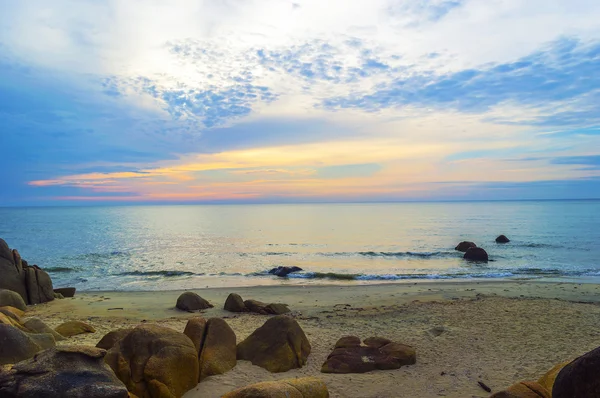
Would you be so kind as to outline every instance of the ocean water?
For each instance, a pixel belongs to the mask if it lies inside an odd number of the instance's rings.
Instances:
[[[256,205],[142,206],[100,207],[0,208],[0,235],[31,264],[37,264],[49,272],[56,286],[74,286],[81,290],[164,290],[213,286],[245,286],[271,284],[317,284],[334,283],[349,284],[438,279],[531,278],[592,280],[600,276],[600,201],[526,201],[522,202],[467,202],[433,203]],[[455,244],[463,240],[471,240],[488,251],[491,261],[487,264],[474,264],[464,261],[461,253],[454,251]],[[280,265],[300,267],[304,270],[285,279],[267,274],[267,270]],[[502,246],[494,241],[498,234],[506,234],[512,241]]]

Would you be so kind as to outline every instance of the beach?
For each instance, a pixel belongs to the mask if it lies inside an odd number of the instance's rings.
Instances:
[[[496,392],[520,380],[536,380],[557,363],[574,358],[598,346],[600,341],[600,285],[592,283],[505,280],[490,281],[394,283],[375,285],[270,286],[192,289],[215,307],[195,314],[175,309],[175,302],[182,291],[138,292],[78,292],[74,297],[29,307],[26,316],[39,317],[52,328],[68,320],[81,320],[95,327],[96,333],[78,335],[59,343],[95,345],[108,331],[147,323],[156,324],[183,331],[188,319],[196,316],[224,318],[234,331],[239,343],[266,321],[269,316],[252,314],[235,314],[222,309],[228,293],[238,293],[245,299],[286,303],[309,339],[312,349],[306,366],[283,373],[273,374],[246,361],[239,361],[234,369],[224,374],[205,379],[184,397],[218,397],[234,389],[256,382],[308,376],[320,377],[327,384],[331,397],[489,397],[477,382],[482,382]],[[396,370],[376,371],[364,374],[322,374],[320,368],[338,339],[349,334],[362,338],[379,336],[413,346],[417,352],[417,364]]]

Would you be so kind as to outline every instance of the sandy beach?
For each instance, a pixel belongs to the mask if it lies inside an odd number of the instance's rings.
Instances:
[[[255,382],[305,376],[318,376],[326,382],[332,397],[486,397],[490,395],[477,384],[480,380],[496,392],[519,380],[536,379],[555,364],[577,356],[600,345],[600,285],[592,284],[527,281],[471,281],[349,286],[282,286],[202,289],[193,290],[216,306],[201,313],[202,317],[223,317],[237,334],[238,343],[264,323],[269,316],[248,314],[233,314],[222,309],[227,294],[234,292],[244,297],[269,302],[286,302],[311,342],[312,350],[306,367],[275,375],[246,361],[239,361],[235,368],[223,375],[210,377],[187,393],[186,397],[217,397],[232,390]],[[74,336],[61,344],[95,344],[110,330],[145,323],[156,323],[182,332],[188,319],[200,315],[176,310],[174,304],[181,291],[157,292],[107,292],[77,293],[75,297],[30,307],[26,316],[37,316],[53,328],[67,320],[83,320],[97,328],[97,333]],[[365,374],[332,375],[319,373],[321,366],[337,340],[344,335],[355,335],[360,337],[381,336],[413,346],[417,351],[417,364],[392,371],[377,371]],[[429,331],[435,327],[444,327],[442,335],[435,336]]]

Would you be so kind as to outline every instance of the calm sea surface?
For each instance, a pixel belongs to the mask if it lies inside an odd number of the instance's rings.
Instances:
[[[600,201],[484,202],[365,204],[240,205],[98,207],[0,208],[0,235],[28,261],[49,271],[56,286],[74,286],[81,290],[161,290],[213,286],[261,285],[266,284],[379,283],[383,281],[430,279],[531,278],[573,279],[585,281],[600,277]],[[492,261],[486,265],[466,263],[453,249],[460,240],[471,240],[487,250]],[[265,274],[269,269],[278,265],[299,266],[305,270],[284,279]],[[504,233],[513,241],[505,245],[496,244],[494,238]]]

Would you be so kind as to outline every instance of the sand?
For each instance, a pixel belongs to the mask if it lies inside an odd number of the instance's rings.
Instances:
[[[231,292],[262,301],[287,303],[311,342],[312,352],[305,367],[280,374],[273,374],[246,361],[239,361],[236,367],[226,374],[208,378],[184,397],[217,397],[236,388],[255,382],[305,376],[319,376],[327,383],[331,397],[486,397],[490,396],[476,383],[481,380],[495,392],[519,380],[536,379],[555,364],[575,357],[600,345],[600,285],[588,284],[524,281],[448,282],[346,286],[291,286],[193,290],[216,306],[203,312],[201,316],[226,318],[240,341],[266,321],[267,316],[229,313],[221,309],[226,297]],[[180,291],[162,292],[120,292],[78,293],[75,298],[60,300],[36,306],[28,311],[27,316],[37,316],[53,327],[67,320],[82,320],[96,327],[97,333],[75,336],[62,343],[96,344],[104,334],[113,329],[150,322],[183,331],[187,319],[199,315],[179,311],[173,308]],[[417,349],[417,364],[392,371],[378,371],[365,374],[333,375],[320,373],[320,368],[338,338],[346,335],[356,335],[360,337],[381,336],[413,346]],[[436,326],[446,330],[436,337],[429,331]]]

